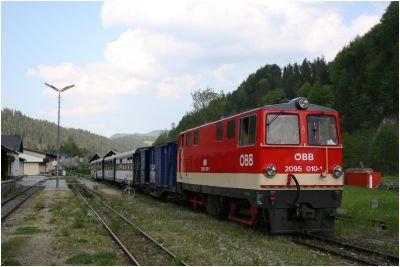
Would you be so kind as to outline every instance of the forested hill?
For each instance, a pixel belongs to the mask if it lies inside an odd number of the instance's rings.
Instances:
[[[22,114],[21,112],[5,108],[1,113],[1,131],[3,135],[21,135],[23,138],[23,144],[25,148],[30,148],[48,152],[53,152],[57,150],[57,125],[48,121],[33,119]],[[109,139],[103,136],[91,133],[85,130],[60,127],[61,135],[60,145],[63,152],[71,152],[77,155],[90,157],[96,153],[103,154],[112,149],[122,152],[134,149],[141,146],[145,146],[150,141],[154,141],[155,137],[140,136],[140,138],[131,137],[127,138],[122,137],[113,139]]]
[[[216,93],[210,88],[197,91],[193,94],[193,110],[184,115],[176,127],[162,134],[156,142],[176,139],[179,132],[219,118],[263,105],[276,103],[277,99],[291,99],[298,96],[307,97],[311,103],[332,107],[340,112],[344,147],[344,161],[345,167],[372,167],[386,174],[398,175],[398,100],[399,84],[398,75],[399,53],[399,33],[398,2],[392,2],[378,24],[362,37],[358,37],[340,51],[332,62],[327,63],[323,57],[310,61],[306,59],[300,64],[288,64],[281,69],[279,65],[267,65],[259,69],[240,84],[236,90],[229,94]]]

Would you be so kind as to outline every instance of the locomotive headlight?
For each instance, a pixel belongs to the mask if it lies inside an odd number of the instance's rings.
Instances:
[[[343,169],[339,166],[335,166],[333,169],[332,175],[336,178],[340,178],[343,174]]]
[[[265,175],[269,178],[273,178],[271,177],[275,176],[276,172],[276,169],[274,165],[272,164],[268,165],[265,169]]]
[[[301,97],[297,100],[296,104],[297,108],[304,110],[308,108],[309,104],[309,102],[306,98],[302,97]]]

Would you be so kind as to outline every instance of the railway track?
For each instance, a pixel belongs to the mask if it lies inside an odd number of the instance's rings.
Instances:
[[[135,224],[102,200],[102,199],[84,185],[75,182],[68,185],[74,193],[84,201],[100,221],[134,265],[187,265],[185,263],[163,245],[141,229]]]
[[[399,262],[399,257],[387,254],[377,251],[365,248],[341,241],[309,234],[301,234],[296,238],[291,241],[294,243],[327,253],[337,256],[365,265],[373,266],[386,265],[393,265],[398,266]]]
[[[27,187],[20,192],[19,192],[4,200],[1,204],[1,216],[2,222],[13,212],[16,210],[27,200],[34,194],[39,190],[43,188],[42,184],[46,181],[44,179],[40,181],[31,186]]]

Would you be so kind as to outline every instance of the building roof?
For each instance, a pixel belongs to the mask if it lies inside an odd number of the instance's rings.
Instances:
[[[10,149],[3,145],[1,145],[1,149],[3,154],[3,151],[7,153],[13,154],[16,155],[19,153],[17,152],[16,152]]]
[[[91,162],[100,158],[100,154],[99,156],[97,153],[88,161]]]
[[[31,154],[28,152],[32,152],[41,154],[45,157],[52,158],[56,158],[57,156],[57,154],[52,152],[45,152],[29,148],[25,148],[24,151],[26,153]],[[60,154],[61,156],[61,153]]]
[[[23,153],[21,153],[20,152],[19,157],[25,160],[27,161],[25,162],[32,163],[39,163],[43,162],[43,158],[38,157],[31,155]]]
[[[114,155],[118,153],[116,150],[110,150],[110,151],[106,153],[103,157],[104,158]]]
[[[7,147],[7,148],[16,152],[23,152],[23,148],[22,137],[18,135],[2,135],[1,138],[1,145]]]

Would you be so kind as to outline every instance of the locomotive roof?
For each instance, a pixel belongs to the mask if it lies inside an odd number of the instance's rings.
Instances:
[[[275,110],[299,110],[296,105],[296,98],[286,103],[275,104],[271,105],[267,105],[263,107],[262,107],[258,109]],[[336,112],[336,110],[326,107],[313,104],[310,103],[308,108],[304,111],[311,111],[330,112]]]
[[[309,111],[330,112],[337,112],[337,111],[331,108],[326,107],[313,104],[310,103],[307,109],[305,110],[299,110],[296,105],[296,100],[299,98],[297,98],[285,103],[283,103],[268,105],[249,110],[236,114],[225,117],[222,117],[221,119],[203,124],[196,127],[191,128],[181,132],[180,134],[186,132],[194,130],[199,128],[205,126],[221,121],[246,114],[254,112],[260,110],[267,110],[288,111]]]

